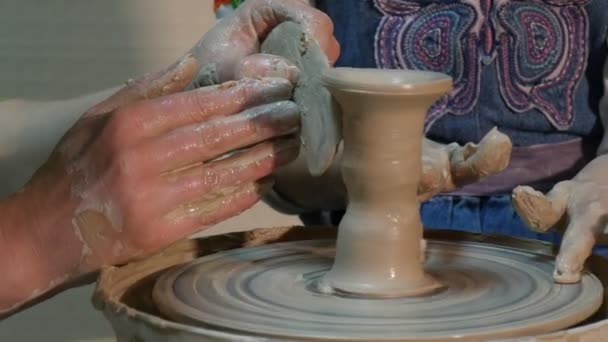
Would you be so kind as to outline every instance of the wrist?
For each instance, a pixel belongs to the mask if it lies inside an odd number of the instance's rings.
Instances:
[[[43,225],[34,211],[40,209],[25,196],[25,192],[22,192],[0,202],[0,268],[3,273],[3,284],[0,288],[0,317],[17,311],[31,302],[78,276],[78,261],[74,262],[74,256],[80,253],[74,241],[68,238],[69,234],[61,234],[66,230],[59,227],[51,228],[53,223],[53,216],[48,217],[50,225]]]
[[[26,216],[19,210],[18,199],[18,194],[0,202],[0,241],[0,268],[3,273],[3,285],[0,289],[0,313],[4,313],[12,311],[28,300],[40,285],[38,279],[40,275],[36,275],[34,257],[37,247],[35,246],[33,234],[29,234],[31,226],[26,223]]]

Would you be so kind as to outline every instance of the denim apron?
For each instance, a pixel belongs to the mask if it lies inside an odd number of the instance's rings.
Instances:
[[[317,0],[317,7],[329,15],[334,23],[335,35],[341,45],[341,55],[335,66],[429,70],[450,74],[454,80],[454,90],[435,104],[428,112],[425,124],[425,133],[430,139],[444,143],[457,142],[461,144],[478,141],[494,127],[510,136],[514,144],[512,160],[506,171],[453,193],[440,194],[421,205],[421,217],[426,229],[449,229],[532,238],[559,243],[559,237],[556,233],[538,234],[529,230],[514,211],[511,201],[511,190],[518,185],[530,185],[541,191],[547,191],[558,181],[569,179],[593,158],[603,132],[598,113],[599,102],[603,92],[602,70],[607,54],[608,3],[604,0],[410,0]],[[343,214],[339,211],[304,214],[302,218],[305,224],[338,224]]]

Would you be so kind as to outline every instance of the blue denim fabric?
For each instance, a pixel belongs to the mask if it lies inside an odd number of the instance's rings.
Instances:
[[[569,6],[555,6],[543,1],[528,2],[516,1],[507,2],[509,6],[522,7],[529,13],[539,13],[559,28],[552,31],[560,37],[556,42],[565,41],[567,35],[559,36],[561,30],[567,30],[566,7],[579,11],[577,22],[586,27],[577,30],[585,39],[570,40],[582,44],[572,49],[560,50],[563,55],[573,51],[584,51],[569,68],[585,64],[586,68],[578,78],[569,77],[543,89],[541,98],[529,99],[533,97],[531,88],[546,82],[548,73],[560,63],[545,65],[541,62],[532,62],[529,56],[535,52],[534,48],[506,49],[512,70],[503,72],[502,77],[515,85],[509,86],[499,78],[500,71],[506,69],[499,67],[500,43],[497,33],[488,40],[481,36],[485,32],[473,32],[461,23],[466,19],[473,19],[479,16],[468,2],[456,0],[445,1],[423,0],[402,1],[392,0],[318,0],[316,6],[328,14],[334,22],[336,36],[341,45],[341,55],[336,65],[343,66],[373,68],[406,68],[428,69],[449,74],[455,78],[456,90],[472,81],[472,89],[479,88],[479,93],[469,101],[459,95],[458,101],[470,103],[457,113],[448,106],[444,114],[439,111],[428,127],[427,136],[439,142],[477,142],[495,126],[510,136],[516,146],[560,142],[579,137],[595,145],[603,132],[598,117],[598,106],[603,87],[601,78],[603,65],[607,54],[606,43],[606,32],[608,25],[608,8],[604,0],[570,0]],[[425,61],[402,57],[413,50],[416,41],[406,41],[404,32],[414,25],[406,24],[420,19],[419,48],[454,61],[443,65],[432,65],[432,57]],[[525,37],[521,27],[514,27],[510,33],[511,45],[524,46],[525,39],[544,39],[551,36],[551,32],[541,30],[532,37]],[[557,124],[549,119],[559,120],[556,115],[552,117],[541,103],[547,99],[563,115],[566,108],[571,108],[572,119],[568,123]],[[514,100],[507,101],[500,89],[522,89],[528,103],[515,110]],[[498,28],[504,29],[509,18],[502,22],[488,19],[489,32],[496,33]],[[494,1],[485,17],[494,19],[501,8]],[[440,34],[433,19],[448,21],[449,28]],[[572,107],[567,106],[565,101],[567,90],[573,91]],[[413,4],[421,9],[412,15],[410,10],[402,9]],[[466,39],[474,39],[473,46],[467,45]],[[394,9],[381,10],[381,4]],[[486,42],[491,52],[484,52]],[[467,58],[475,60],[471,63],[466,62]],[[389,19],[396,23],[387,25]],[[478,69],[473,73],[469,67]],[[529,75],[536,75],[531,81]],[[390,46],[383,50],[380,46]]]
[[[561,240],[560,234],[554,233],[541,234],[530,231],[516,213],[512,205],[510,195],[483,197],[463,196],[437,196],[422,204],[420,209],[421,219],[425,229],[442,229],[463,231],[474,233],[495,234],[516,237],[534,239],[545,241],[558,245]],[[344,213],[345,212],[329,212],[301,215],[302,222],[307,225],[321,225],[325,224],[338,225]],[[608,246],[598,246],[595,250],[597,254],[608,256]]]
[[[606,38],[608,23],[608,7],[605,0],[566,0],[558,6],[546,1],[507,1],[500,5],[496,2],[475,2],[456,0],[317,0],[317,7],[327,13],[334,23],[336,37],[341,45],[341,55],[335,66],[371,68],[408,68],[438,71],[451,75],[455,80],[455,97],[463,101],[448,102],[442,114],[440,105],[432,109],[427,117],[427,137],[439,142],[478,142],[493,126],[508,134],[516,147],[559,142],[580,138],[590,145],[597,144],[603,132],[598,116],[599,101],[603,91],[602,70],[607,55]],[[500,234],[538,239],[558,243],[560,238],[555,234],[537,234],[528,230],[513,210],[509,194],[489,197],[437,196],[421,206],[422,222],[429,228],[456,229],[479,233]],[[560,50],[561,54],[572,53],[573,59],[558,59],[566,64],[547,62],[555,49],[541,50],[552,37],[562,37],[551,42],[559,45],[568,40],[573,49]],[[344,212],[325,212],[302,215],[305,224],[338,223]],[[544,88],[540,101],[531,89],[551,80],[550,71],[558,69],[573,76]],[[523,26],[508,26],[525,16],[542,19],[532,21],[535,25],[526,27],[533,35],[527,36]],[[523,90],[523,105],[505,95],[505,89]],[[467,24],[480,16],[484,16],[484,27],[475,32]],[[545,99],[561,114],[552,116],[541,104]],[[498,32],[508,32],[509,46],[502,45]],[[572,90],[572,106],[568,107],[564,100]],[[541,51],[549,57],[533,60],[534,54]],[[564,121],[564,108],[568,108],[572,118]],[[477,89],[478,93],[471,97],[459,95]],[[572,70],[578,66],[586,67],[578,75]],[[434,63],[444,57],[447,63]],[[578,35],[576,39],[569,38],[568,34]],[[608,248],[602,248],[602,254],[607,254]],[[421,34],[407,36],[412,31]]]
[[[438,196],[431,199],[421,206],[421,218],[425,226],[430,229],[451,229],[475,233],[496,234],[535,239],[556,243],[559,242],[559,235],[554,233],[546,234],[536,233],[527,228],[515,211],[511,203],[511,196],[506,195],[487,197],[451,196]]]

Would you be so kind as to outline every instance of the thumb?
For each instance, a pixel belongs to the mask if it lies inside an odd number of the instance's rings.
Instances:
[[[512,147],[512,143],[508,136],[500,132],[495,127],[484,136],[478,145],[469,143],[463,147],[455,145],[450,152],[450,160],[452,181],[456,187],[458,187],[481,180],[486,177],[504,170],[508,165],[510,158]]]
[[[312,0],[260,0],[245,2],[242,9],[249,12],[250,25],[257,34],[257,38],[265,38],[272,29],[281,23],[289,21],[300,24],[307,36],[312,37],[316,40],[319,46],[325,53],[331,65],[337,60],[340,53],[340,45],[334,35],[334,26],[330,17],[321,11],[311,6]]]
[[[299,78],[300,71],[294,63],[280,56],[259,53],[261,54],[253,54],[242,59],[236,68],[235,77],[236,79],[251,78],[265,78],[269,77],[276,78],[283,78],[289,80],[292,84],[296,84]]]
[[[554,227],[564,218],[567,207],[567,202],[574,184],[570,181],[565,181],[556,184],[550,192],[546,195],[528,186],[519,186],[514,189],[512,197],[513,207],[520,217],[529,228],[534,231],[543,233]]]

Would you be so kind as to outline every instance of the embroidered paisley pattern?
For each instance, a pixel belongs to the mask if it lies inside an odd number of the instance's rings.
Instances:
[[[377,66],[381,68],[402,68],[437,71],[449,74],[454,78],[454,91],[436,104],[429,112],[426,123],[427,131],[437,119],[446,114],[464,115],[471,112],[478,102],[481,79],[481,69],[495,62],[501,95],[508,107],[518,113],[535,109],[543,113],[556,129],[563,130],[569,128],[574,118],[574,93],[586,66],[588,52],[587,39],[589,22],[584,6],[589,0],[457,0],[450,1],[430,0],[408,1],[404,0],[374,0],[375,7],[384,14],[375,36],[375,57]]]

